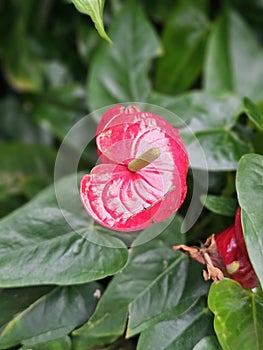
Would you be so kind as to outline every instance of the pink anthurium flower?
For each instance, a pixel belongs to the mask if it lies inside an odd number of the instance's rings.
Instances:
[[[188,167],[188,157],[183,143],[177,130],[159,116],[146,112],[140,112],[134,105],[127,108],[120,106],[115,106],[105,113],[97,129],[96,141],[101,163],[93,168],[90,174],[84,176],[81,181],[81,198],[87,212],[99,223],[114,230],[125,231],[133,231],[145,228],[153,223],[162,221],[178,210],[184,200],[187,191],[186,178]]]

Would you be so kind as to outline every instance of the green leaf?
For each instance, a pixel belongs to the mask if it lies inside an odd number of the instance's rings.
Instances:
[[[127,258],[127,249],[121,241],[107,234],[99,233],[96,226],[85,211],[81,203],[77,186],[80,179],[73,175],[56,182],[56,193],[63,196],[59,208],[53,186],[41,192],[35,199],[0,221],[0,244],[1,248],[0,265],[0,286],[6,287],[45,284],[62,284],[66,285],[83,283],[102,278],[117,272],[125,265]]]
[[[236,169],[238,160],[243,154],[251,151],[251,148],[238,137],[234,132],[230,130],[235,124],[239,115],[242,111],[243,107],[241,98],[233,94],[227,93],[211,93],[195,91],[195,92],[186,93],[170,100],[170,99],[162,95],[153,93],[150,95],[149,102],[154,103],[166,103],[166,107],[171,109],[179,117],[175,121],[181,120],[187,123],[187,127],[183,126],[180,130],[181,135],[185,143],[190,159],[191,168],[203,168],[211,170],[231,170]],[[199,161],[205,157],[207,164]],[[173,120],[169,121],[173,124]]]
[[[263,101],[263,49],[257,41],[252,31],[238,14],[226,6],[221,16],[218,19],[210,38],[207,53],[207,58],[204,73],[204,85],[207,90],[220,91],[234,91],[242,96],[246,96],[256,101]]]
[[[214,336],[208,336],[203,338],[194,346],[193,350],[220,350],[222,349],[219,344],[216,337]]]
[[[236,282],[232,280],[226,279],[217,284],[213,283],[209,293],[208,301],[209,307],[215,315],[214,326],[219,342],[224,350],[230,350],[234,349],[245,350],[259,350],[262,348],[263,340],[263,335],[262,331],[263,323],[263,292],[253,292],[243,288]]]
[[[203,300],[202,300],[185,313],[179,317],[171,320],[158,323],[153,327],[148,329],[142,333],[139,339],[137,350],[144,350],[148,349],[155,350],[192,350],[198,341],[205,336],[212,333],[211,324],[211,316]]]
[[[146,19],[137,1],[127,1],[123,9],[115,20],[109,32],[114,44],[110,46],[103,44],[94,56],[92,65],[89,73],[87,89],[88,95],[88,102],[92,110],[119,102],[136,101],[142,102],[146,100],[151,90],[149,81],[147,77],[148,66],[151,59],[160,53],[160,46],[156,35],[148,21]]]
[[[246,143],[240,140],[238,136],[235,133],[228,130],[216,130],[198,132],[194,135],[189,137],[182,134],[183,138],[184,139],[190,160],[191,167],[196,168],[201,168],[205,165],[200,164],[200,146],[204,153],[207,164],[207,169],[213,171],[227,171],[236,170],[240,157],[251,151],[251,147]]]
[[[111,43],[111,40],[107,34],[106,34],[103,23],[103,12],[104,4],[105,0],[71,0],[77,9],[79,11],[90,16],[95,25],[96,28],[100,36],[106,40]]]
[[[175,112],[184,120],[188,120],[190,116],[190,123],[188,123],[189,128],[194,132],[221,129],[219,130],[226,129],[228,130],[232,128],[236,122],[238,117],[243,110],[242,99],[235,95],[230,93],[211,93],[203,91],[193,91],[195,92],[190,92],[180,95],[174,99],[175,107]]]
[[[38,286],[36,287],[14,288],[4,289],[0,290],[0,312],[1,316],[0,323],[0,329],[6,324],[10,321],[18,314],[28,307],[38,299],[47,293],[48,293],[55,287],[51,286]]]
[[[8,96],[0,100],[0,117],[1,123],[0,138],[4,140],[11,140],[34,144],[50,144],[50,137],[48,133],[43,129],[37,125],[30,114],[27,110],[26,104],[22,104],[17,98]]]
[[[11,86],[17,91],[25,92],[26,91],[35,92],[42,89],[44,81],[44,72],[42,59],[37,48],[37,41],[30,35],[29,26],[29,22],[30,12],[35,10],[31,1],[25,3],[21,3],[17,1],[13,1],[9,9],[17,14],[15,21],[7,21],[8,30],[1,41],[1,54],[3,62],[3,69],[5,77]]]
[[[0,162],[1,166],[0,170],[0,174],[7,173],[11,176],[13,174],[19,173],[21,177],[29,175],[36,175],[41,176],[49,180],[53,179],[54,166],[56,154],[54,150],[45,146],[39,145],[34,145],[19,143],[2,143],[0,146]]]
[[[21,346],[23,347],[18,350],[71,350],[71,342],[70,337],[66,336],[65,337],[53,340],[32,346],[26,346],[28,345]]]
[[[263,130],[263,114],[257,106],[257,105],[253,103],[250,99],[246,97],[244,100],[245,111],[254,124],[261,130]]]
[[[155,112],[156,114],[156,106],[162,106],[158,108],[164,108],[164,110],[162,114],[160,112],[160,115],[175,127],[179,128],[180,127],[185,126],[185,123],[189,123],[191,118],[191,116],[187,111],[187,107],[182,107],[184,112],[179,115],[180,111],[180,102],[178,102],[178,99],[172,96],[165,94],[159,93],[152,91],[149,96],[147,100],[148,104],[147,106],[147,110],[149,110],[152,104],[153,106],[153,113]],[[168,110],[169,114],[173,113],[173,115],[171,115],[167,116],[167,112]]]
[[[238,200],[242,210],[242,224],[244,232],[244,235],[250,259],[262,286],[263,286],[263,218],[262,214],[263,198],[263,156],[255,154],[248,154],[241,158],[237,171],[236,184]]]
[[[43,124],[57,137],[62,140],[70,129],[79,119],[87,114],[87,108],[85,100],[85,90],[82,85],[74,83],[63,86],[51,88],[32,100],[32,113],[35,119],[38,123]]]
[[[2,143],[0,146],[0,162],[1,166],[0,171],[0,217],[4,216],[17,207],[21,205],[28,199],[32,198],[39,191],[52,182],[56,155],[53,149],[40,145],[33,145],[18,143]]]
[[[230,216],[231,217],[235,216],[238,204],[236,199],[235,198],[218,196],[212,195],[203,195],[202,197],[201,195],[201,200],[205,207],[214,213],[226,216]]]
[[[87,320],[93,312],[97,303],[97,299],[93,294],[100,289],[98,283],[92,283],[76,286],[58,287],[41,297],[20,313],[13,318],[2,330],[0,337],[0,348],[6,348],[21,343],[29,346],[48,341],[62,337]]]
[[[157,90],[163,92],[178,92],[183,91],[192,84],[197,78],[201,70],[203,62],[206,40],[209,28],[209,24],[207,16],[207,0],[198,0],[194,2],[190,0],[180,0],[175,6],[166,22],[162,38],[162,42],[164,50],[164,55],[159,59],[157,64],[156,85]]]
[[[86,325],[73,333],[73,339],[74,349],[79,350],[85,345],[89,344],[88,350],[96,345],[101,345],[113,341],[124,333],[126,327],[128,312],[129,316],[126,337],[130,337],[162,320],[170,319],[180,315],[199,299],[200,295],[206,294],[208,286],[202,279],[201,266],[178,253],[172,251],[172,245],[183,239],[180,232],[181,222],[175,218],[168,228],[159,236],[151,241],[139,246],[133,246],[127,266],[123,271],[115,276],[102,297],[94,314]]]

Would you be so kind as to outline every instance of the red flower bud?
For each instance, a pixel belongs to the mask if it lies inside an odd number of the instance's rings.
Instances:
[[[235,280],[240,283],[243,287],[248,288],[252,288],[258,285],[258,280],[250,261],[246,247],[244,239],[241,221],[241,211],[239,207],[236,214],[235,224],[225,230],[221,233],[215,237],[215,242],[221,257],[226,267],[227,272],[230,278]]]
[[[241,219],[241,209],[238,208],[235,219],[235,223],[233,226],[229,227],[216,236],[213,235],[208,238],[203,247],[199,248],[197,247],[189,247],[185,245],[173,246],[174,251],[180,250],[195,260],[207,266],[207,271],[204,271],[204,277],[206,280],[210,278],[217,282],[224,278],[224,276],[232,279],[238,282],[245,288],[253,288],[258,286],[258,280],[249,258],[243,234]]]

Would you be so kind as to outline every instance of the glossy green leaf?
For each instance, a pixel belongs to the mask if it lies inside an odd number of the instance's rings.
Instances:
[[[11,176],[13,174],[19,174],[21,178],[21,181],[23,181],[23,177],[30,175],[37,175],[44,178],[51,180],[53,177],[53,172],[56,154],[54,150],[50,148],[40,145],[34,145],[18,143],[2,143],[0,146],[0,162],[1,166],[0,170],[0,174],[7,173]]]
[[[178,104],[178,99],[172,96],[167,94],[159,93],[152,91],[149,96],[147,100],[147,103],[149,104],[149,108],[147,104],[147,109],[150,109],[150,106],[153,105],[153,113],[155,112],[156,114],[156,105],[166,109],[168,111],[174,115],[167,117],[166,118],[166,113],[160,113],[163,119],[164,118],[165,119],[172,125],[179,128],[186,125],[185,124],[185,123],[189,123],[192,116],[192,115],[187,112],[187,107],[183,108],[183,113],[180,113],[180,101]]]
[[[196,132],[194,136],[189,137],[182,134],[188,153],[190,159],[191,167],[195,168],[199,168],[203,167],[203,164],[200,165],[200,146],[204,153],[207,164],[207,169],[213,171],[223,171],[236,170],[240,158],[245,154],[252,151],[250,145],[241,140],[234,132],[227,130],[216,130]]]
[[[194,91],[177,96],[174,100],[175,108],[174,112],[178,114],[183,120],[188,120],[190,117],[190,123],[188,123],[189,128],[194,132],[221,129],[231,129],[236,122],[239,115],[243,110],[242,99],[235,95],[228,93],[210,93],[203,91]]]
[[[32,112],[35,119],[38,123],[42,124],[60,139],[63,139],[66,134],[76,122],[87,114],[87,107],[85,101],[85,91],[82,85],[73,83],[66,86],[62,86],[51,88],[47,91],[46,91],[39,97],[32,100]]]
[[[220,350],[222,349],[219,344],[217,340],[216,336],[207,336],[203,338],[194,346],[193,350]]]
[[[104,43],[96,53],[93,59],[92,65],[89,73],[87,89],[88,95],[88,102],[92,110],[119,102],[138,101],[142,102],[146,100],[151,90],[149,81],[147,77],[148,68],[150,60],[160,53],[160,47],[158,39],[153,29],[145,17],[138,2],[130,0],[126,2],[124,7],[115,20],[109,32],[114,44],[109,46]]]
[[[192,307],[185,313],[179,317],[168,321],[161,322],[143,332],[142,333],[139,339],[137,350],[183,350],[192,350],[198,341],[205,336],[212,333],[211,324],[211,316],[203,300],[202,300]]]
[[[61,207],[58,206],[53,186],[43,191],[29,203],[0,221],[0,244],[1,248],[0,263],[0,285],[5,287],[44,284],[61,284],[65,285],[83,283],[101,278],[116,273],[125,265],[127,258],[127,249],[121,241],[107,234],[99,233],[96,226],[84,210],[80,200],[76,182],[80,180],[74,175],[63,179],[58,182],[56,188],[57,194],[63,195]]]
[[[90,16],[95,25],[96,28],[101,37],[108,41],[108,42],[112,42],[111,41],[108,35],[106,34],[103,23],[103,12],[104,4],[105,0],[71,0],[77,9],[79,11]]]
[[[204,71],[204,85],[207,90],[220,91],[234,91],[242,96],[246,96],[256,101],[263,101],[263,50],[257,41],[252,31],[240,16],[235,12],[229,8],[225,8],[222,14],[218,19],[211,35],[208,47],[206,64]]]
[[[230,350],[234,349],[245,350],[259,350],[262,348],[263,340],[263,335],[262,331],[263,323],[263,296],[262,292],[254,292],[243,288],[236,282],[232,280],[226,279],[217,284],[213,283],[209,293],[208,303],[210,308],[215,315],[214,326],[219,342],[224,350]]]
[[[0,316],[1,314],[0,323],[0,330],[18,314],[27,308],[39,298],[53,290],[54,286],[38,286],[36,287],[15,288],[3,289],[0,290]]]
[[[209,195],[205,196],[205,195],[201,197],[201,201],[202,201],[205,207],[214,213],[226,216],[230,216],[231,217],[235,216],[238,204],[236,199],[234,198],[223,197],[221,196]]]
[[[14,13],[16,13],[16,19],[7,21],[8,29],[4,28],[6,32],[1,41],[0,49],[3,62],[2,63],[4,74],[10,85],[17,91],[27,91],[34,92],[39,91],[43,87],[44,77],[43,61],[36,48],[36,40],[29,33],[29,21],[30,13],[33,9],[33,5],[31,1],[29,1],[25,4],[14,0],[9,8]]]
[[[207,0],[201,0],[194,1],[189,0],[180,0],[171,11],[168,19],[165,23],[164,32],[162,38],[162,42],[164,50],[163,56],[159,59],[157,64],[156,85],[157,90],[163,92],[178,92],[183,91],[195,81],[200,73],[203,62],[206,40],[209,29],[209,24],[207,16]]]
[[[101,289],[97,283],[91,283],[77,286],[58,287],[41,297],[20,313],[15,316],[2,330],[0,337],[0,348],[6,348],[21,343],[28,345],[33,345],[62,337],[87,320],[93,312],[98,300],[93,294]]]
[[[248,98],[244,98],[244,101],[245,111],[254,124],[260,129],[263,130],[263,112],[258,108],[256,104],[255,104]]]
[[[173,101],[159,94],[152,93],[149,98],[149,102],[163,104],[178,116],[177,121],[181,118],[183,122],[187,122],[187,127],[181,127],[180,132],[185,142],[190,159],[191,168],[207,168],[210,170],[231,170],[236,169],[238,160],[243,154],[251,151],[250,146],[240,140],[238,136],[230,130],[235,124],[239,115],[243,111],[242,99],[235,95],[227,93],[221,94],[202,92],[194,92],[186,93],[174,98]],[[199,161],[205,157],[207,165]],[[173,124],[173,120],[168,121]]]
[[[22,103],[15,97],[8,96],[1,99],[0,102],[0,123],[1,121],[0,138],[4,141],[12,141],[19,142],[19,141],[32,144],[50,144],[50,135],[42,128],[38,125],[32,117],[27,109],[27,105]]]
[[[20,143],[1,143],[0,148],[0,218],[21,205],[27,200],[31,198],[42,189],[52,182],[56,154],[54,150],[45,146],[39,145],[32,145]]]
[[[126,327],[127,317],[129,313],[126,337],[130,337],[162,320],[170,319],[183,313],[202,295],[206,293],[209,284],[203,282],[201,269],[201,265],[191,261],[180,253],[175,253],[172,249],[172,245],[181,241],[182,237],[179,230],[182,222],[175,219],[163,233],[151,241],[141,245],[132,247],[129,262],[125,269],[115,276],[102,297],[94,314],[86,325],[73,333],[74,350],[80,350],[85,344],[89,344],[88,350],[93,346],[108,343],[122,335]]]
[[[53,340],[46,342],[41,343],[33,346],[26,346],[28,345],[21,346],[23,347],[18,350],[71,350],[71,340],[69,336],[65,336],[65,337]]]
[[[240,204],[242,211],[242,224],[246,243],[250,259],[260,281],[263,286],[263,218],[262,214],[263,200],[263,156],[255,154],[248,154],[241,158],[237,171],[236,184],[239,204]]]

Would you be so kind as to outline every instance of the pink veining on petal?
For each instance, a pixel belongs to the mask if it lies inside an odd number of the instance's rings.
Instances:
[[[96,141],[101,163],[93,168],[90,175],[86,175],[82,178],[80,191],[83,204],[87,211],[96,221],[109,228],[122,231],[133,231],[145,228],[153,223],[164,220],[178,210],[185,198],[187,190],[186,179],[188,168],[188,158],[185,148],[178,131],[160,117],[147,112],[140,112],[134,105],[127,108],[119,105],[112,108],[105,113],[98,127]],[[160,156],[145,167],[135,172],[131,172],[128,168],[129,162],[139,157],[153,147],[160,149]]]

